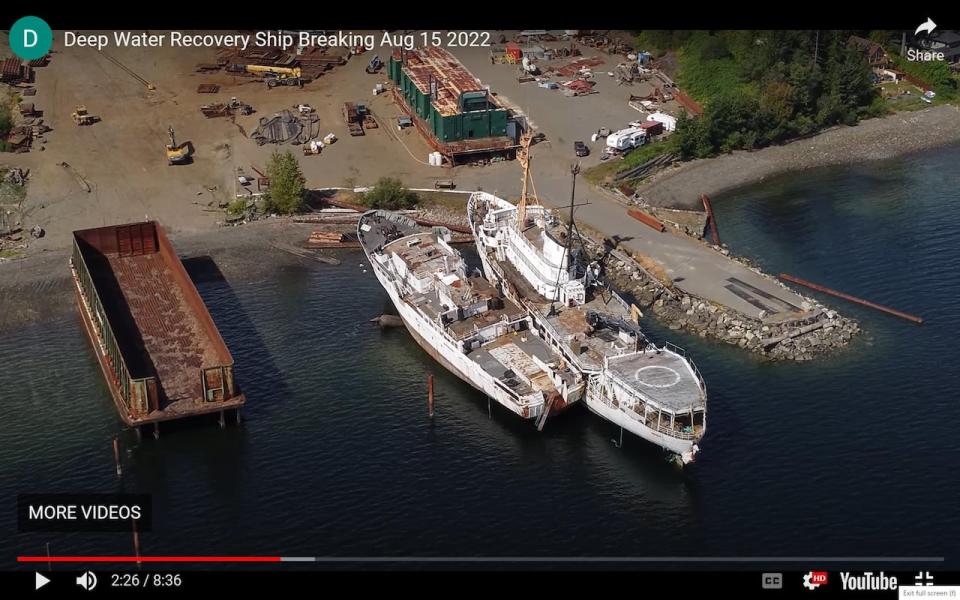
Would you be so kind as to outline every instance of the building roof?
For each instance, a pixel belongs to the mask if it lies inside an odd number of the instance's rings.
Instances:
[[[458,102],[462,93],[472,91],[484,91],[484,87],[479,80],[464,67],[462,63],[446,50],[439,47],[428,46],[423,48],[405,52],[403,70],[421,93],[431,95],[431,82],[436,83],[437,93],[431,104],[442,116],[451,116],[459,113]],[[489,95],[488,100],[493,107],[500,107],[495,99]]]
[[[0,73],[4,76],[19,76],[21,72],[21,61],[17,58],[10,58],[0,62]]]
[[[884,51],[881,45],[868,39],[857,36],[851,36],[848,41],[848,45],[854,46],[859,50],[863,52],[867,52],[872,55],[877,52],[884,53]]]
[[[960,32],[948,30],[930,36],[930,39],[951,46],[956,45],[960,45]]]

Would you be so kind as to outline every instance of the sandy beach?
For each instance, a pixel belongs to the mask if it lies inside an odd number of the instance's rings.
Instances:
[[[312,260],[295,256],[271,247],[272,241],[298,246],[315,227],[310,225],[292,223],[285,219],[269,219],[235,227],[223,227],[201,233],[173,233],[170,239],[181,258],[210,257],[226,279],[232,283],[255,279],[279,268],[298,265],[324,267]],[[76,310],[69,268],[70,249],[59,248],[0,264],[0,332],[15,327],[52,318]],[[331,256],[339,256],[347,251],[325,250],[321,253]]]
[[[647,203],[657,206],[676,208],[701,209],[700,194],[714,195],[744,185],[760,182],[777,175],[821,167],[889,159],[915,152],[960,142],[960,108],[947,104],[920,111],[899,113],[882,118],[866,120],[853,127],[837,127],[808,138],[755,151],[739,151],[718,157],[681,163],[655,176],[636,191]]]

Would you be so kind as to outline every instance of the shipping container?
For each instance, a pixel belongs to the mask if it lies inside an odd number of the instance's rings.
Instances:
[[[201,298],[160,225],[153,221],[73,231],[73,254],[70,262],[78,305],[84,326],[121,418],[129,425],[139,425],[240,408],[245,399],[234,380],[232,357]]]

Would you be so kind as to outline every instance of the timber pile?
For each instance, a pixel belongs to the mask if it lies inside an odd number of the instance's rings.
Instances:
[[[304,242],[303,247],[309,249],[338,248],[355,248],[360,247],[359,242],[355,234],[333,231],[326,231],[316,230],[311,233],[308,239]]]
[[[649,160],[642,164],[618,174],[614,178],[614,182],[622,182],[635,179],[641,179],[647,177],[653,172],[672,163],[678,158],[673,153],[667,153]]]

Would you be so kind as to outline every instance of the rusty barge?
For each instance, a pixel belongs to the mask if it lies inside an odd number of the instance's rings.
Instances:
[[[208,311],[161,226],[152,221],[74,231],[73,252],[70,263],[80,315],[114,402],[123,421],[128,425],[138,427],[153,423],[156,436],[159,422],[219,412],[221,426],[227,410],[239,411],[245,399],[234,380],[232,357]]]

